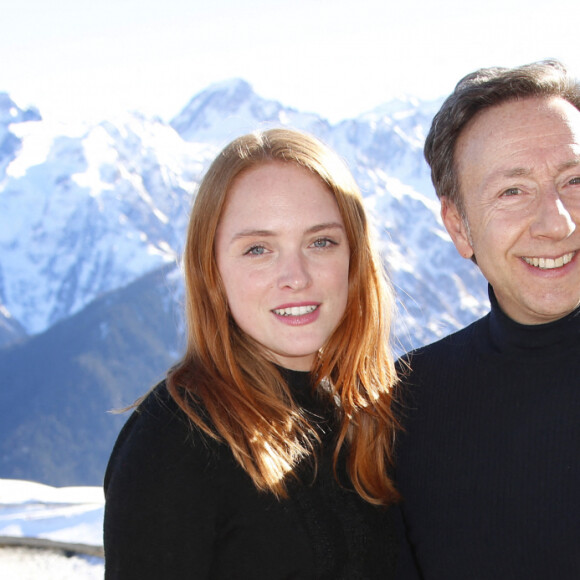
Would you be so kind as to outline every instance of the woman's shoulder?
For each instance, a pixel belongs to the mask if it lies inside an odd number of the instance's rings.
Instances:
[[[162,422],[160,423],[184,422],[186,419],[186,415],[173,398],[170,393],[167,385],[167,381],[165,379],[159,383],[144,396],[135,409],[132,414],[131,419],[136,422],[155,423]]]
[[[119,434],[110,458],[105,478],[105,488],[113,477],[121,471],[126,473],[134,469],[142,473],[149,471],[160,477],[168,469],[179,471],[184,474],[199,472],[200,467],[204,468],[215,463],[217,458],[225,453],[223,444],[201,432],[191,421],[169,393],[166,382],[162,381],[148,393],[132,413]]]
[[[158,384],[142,399],[134,410],[125,424],[119,436],[120,442],[134,437],[137,433],[141,436],[150,432],[155,435],[155,439],[159,441],[176,434],[181,433],[185,434],[191,431],[191,425],[186,414],[178,405],[169,392],[166,381],[164,380]]]
[[[219,523],[229,509],[230,490],[237,480],[235,466],[229,457],[226,446],[202,434],[192,424],[168,391],[166,384],[162,382],[151,390],[132,413],[119,435],[108,464],[104,484],[106,503],[104,526],[105,548],[111,577],[152,578],[163,577],[162,568],[167,567],[169,577],[185,577],[185,573],[177,572],[196,559],[209,558],[214,535]],[[131,556],[140,553],[137,563]]]

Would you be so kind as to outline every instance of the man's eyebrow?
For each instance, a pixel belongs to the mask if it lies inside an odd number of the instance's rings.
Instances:
[[[576,167],[580,165],[580,157],[576,157],[565,162],[558,166],[559,173],[560,172],[562,172],[568,169],[570,169]]]
[[[264,229],[248,229],[235,233],[232,237],[231,241],[233,242],[237,240],[252,237],[271,237],[276,235],[275,231]],[[317,224],[307,229],[304,233],[309,234],[320,232],[320,231],[337,229],[344,230],[344,226],[338,222],[329,222],[325,223]]]
[[[535,171],[531,168],[523,167],[513,167],[515,168],[501,169],[491,175],[487,181],[491,181],[498,178],[503,178],[524,177],[532,175]],[[568,169],[576,167],[580,165],[580,157],[576,158],[573,158],[562,163],[557,168],[558,174]]]
[[[511,178],[531,175],[533,173],[530,169],[523,167],[515,167],[513,168],[501,168],[495,171],[488,175],[482,182],[484,186],[492,185],[499,180],[502,180],[507,178]]]
[[[533,169],[522,167],[517,167],[506,171],[501,175],[508,177],[526,176],[533,173]],[[558,174],[568,169],[576,167],[580,164],[580,157],[572,158],[564,162],[557,166]]]
[[[530,175],[534,172],[531,169],[522,167],[517,167],[505,171],[501,173],[501,176],[507,177],[511,177],[526,176]]]

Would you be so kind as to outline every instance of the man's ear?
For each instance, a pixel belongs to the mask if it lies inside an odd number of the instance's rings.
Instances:
[[[469,259],[473,257],[474,251],[471,243],[471,239],[465,222],[455,203],[449,198],[445,196],[441,198],[441,216],[444,224],[457,250],[462,257]]]

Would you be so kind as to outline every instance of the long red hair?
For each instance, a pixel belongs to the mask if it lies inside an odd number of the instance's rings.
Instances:
[[[334,196],[344,222],[350,249],[348,302],[343,318],[321,350],[312,370],[313,387],[328,392],[328,404],[333,406],[339,427],[334,457],[335,464],[342,449],[347,451],[347,470],[355,489],[366,501],[387,505],[399,497],[389,476],[396,424],[391,408],[391,392],[396,379],[389,337],[394,298],[379,257],[373,246],[360,192],[349,171],[337,155],[315,138],[297,131],[286,129],[272,129],[243,136],[230,143],[216,158],[201,182],[191,214],[184,255],[188,339],[185,357],[167,376],[170,393],[196,426],[210,436],[227,443],[238,461],[260,489],[285,497],[287,481],[297,464],[306,457],[313,457],[317,436],[313,425],[294,400],[279,370],[261,345],[240,330],[231,316],[215,259],[214,244],[218,225],[233,180],[242,172],[261,163],[276,161],[298,164],[319,176]]]

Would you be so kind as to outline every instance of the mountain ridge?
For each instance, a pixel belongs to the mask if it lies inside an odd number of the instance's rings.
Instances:
[[[44,135],[46,152],[44,158],[31,154],[40,140],[42,119],[39,113],[31,113],[39,131],[15,132],[10,129],[27,116],[23,113],[5,126],[7,133],[20,140],[20,147],[6,167],[6,175],[0,189],[0,305],[5,316],[30,335],[42,332],[53,324],[81,310],[94,299],[166,263],[179,261],[189,210],[201,175],[224,141],[237,136],[242,125],[248,129],[288,124],[316,135],[344,156],[357,180],[374,217],[382,240],[392,247],[396,238],[397,253],[413,255],[418,251],[404,240],[416,238],[411,220],[397,220],[391,211],[409,212],[401,206],[410,198],[416,211],[415,223],[425,222],[431,245],[448,255],[449,239],[438,216],[428,170],[422,155],[422,143],[435,103],[403,99],[335,125],[312,113],[304,113],[258,96],[247,82],[238,79],[213,85],[193,98],[169,124],[135,114],[89,127],[80,135]],[[445,269],[449,280],[457,269],[463,277],[466,268],[459,259]],[[428,264],[417,261],[417,280],[426,274]],[[487,296],[476,283],[473,291],[485,306]],[[473,286],[476,276],[469,272],[467,286]],[[482,310],[469,306],[472,319]],[[437,337],[419,336],[418,341]],[[395,285],[401,285],[394,270]],[[8,117],[0,108],[0,119]],[[403,288],[410,295],[413,289]]]
[[[110,415],[109,410],[129,405],[156,383],[181,356],[184,344],[183,285],[180,264],[190,208],[200,179],[221,146],[244,131],[289,125],[313,133],[344,157],[360,187],[386,267],[399,298],[394,330],[396,353],[436,339],[470,323],[488,310],[487,285],[476,266],[458,255],[442,224],[421,146],[437,103],[403,99],[333,125],[317,114],[302,112],[258,96],[244,80],[217,84],[196,95],[170,124],[135,113],[81,127],[64,127],[46,123],[36,109],[23,110],[0,93],[0,144],[0,408],[4,409],[0,430],[0,476],[43,481],[53,485],[100,485],[110,450],[126,415]]]

